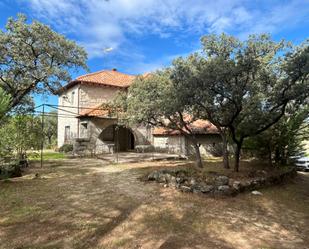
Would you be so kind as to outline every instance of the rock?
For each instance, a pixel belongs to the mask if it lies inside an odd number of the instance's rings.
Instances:
[[[222,186],[218,186],[218,190],[224,192],[230,190],[230,187],[227,185],[220,185]]]
[[[260,192],[255,190],[251,192],[253,195],[264,195]]]
[[[220,195],[231,195],[233,191],[231,190],[230,186],[226,185],[220,185],[222,186],[218,186],[216,193]]]
[[[197,193],[195,194],[200,193],[201,193],[201,190],[198,188],[193,188],[193,193]]]
[[[171,176],[169,181],[169,185],[173,187],[176,187],[177,182],[176,181],[176,177],[172,176]]]
[[[162,183],[166,183],[166,175],[162,173],[159,173],[159,175],[157,179],[157,182]]]
[[[193,177],[190,181],[190,185],[196,185],[196,181]]]
[[[158,171],[153,171],[155,172],[151,172],[148,176],[148,180],[150,181],[154,181],[158,179],[159,175]]]
[[[165,173],[165,180],[168,184],[171,180],[172,175],[168,173]]]
[[[181,185],[180,188],[181,191],[184,192],[192,192],[192,189],[190,187],[183,185]]]
[[[229,178],[226,176],[219,176],[215,178],[215,183],[217,186],[228,185],[229,181]]]
[[[241,184],[242,183],[238,181],[234,181],[232,184],[232,186],[235,190],[240,191],[242,186]]]
[[[214,186],[212,185],[203,185],[201,186],[200,187],[200,191],[203,193],[209,193],[213,191],[214,190]]]
[[[168,184],[164,184],[163,187],[166,188],[168,187]]]
[[[176,183],[180,183],[184,182],[184,179],[180,177],[177,177],[176,179]]]

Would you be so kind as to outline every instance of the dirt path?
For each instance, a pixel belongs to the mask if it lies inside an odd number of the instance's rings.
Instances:
[[[222,199],[213,199],[190,194],[184,194],[169,188],[163,188],[155,183],[144,183],[138,179],[154,167],[179,165],[174,162],[155,162],[121,165],[110,165],[98,160],[75,160],[70,160],[50,162],[44,169],[31,168],[28,175],[22,178],[7,182],[0,182],[0,248],[163,248],[240,248],[244,249],[269,248],[308,248],[309,240],[309,174],[301,174],[291,183],[269,189],[262,190],[264,196],[254,196],[250,194],[243,194],[234,198]],[[40,178],[35,178],[35,173],[39,173]]]

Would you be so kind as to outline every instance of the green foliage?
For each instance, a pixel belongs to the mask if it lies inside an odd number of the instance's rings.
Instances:
[[[203,53],[199,54],[194,54],[185,59],[181,58],[175,61],[177,67],[172,76],[174,84],[178,89],[181,99],[188,100],[193,109],[201,118],[209,120],[220,129],[228,130],[236,146],[235,155],[235,170],[238,171],[240,152],[244,139],[261,133],[279,121],[284,115],[287,107],[291,104],[298,106],[307,104],[309,91],[308,76],[309,50],[307,41],[299,47],[293,48],[285,41],[275,42],[266,34],[258,35],[252,35],[245,41],[241,41],[234,37],[223,34],[221,36],[211,35],[202,37]]]
[[[61,152],[68,153],[73,151],[73,145],[71,144],[64,144],[59,148],[59,152]]]
[[[46,113],[46,116],[44,116],[44,134],[46,142],[44,143],[46,148],[51,148],[56,145],[57,135],[57,112],[55,111],[51,111],[53,112]]]
[[[70,79],[69,70],[80,67],[87,68],[85,63],[87,56],[83,48],[77,46],[75,42],[68,40],[63,36],[55,32],[48,26],[36,21],[28,24],[25,15],[19,15],[17,19],[9,18],[7,23],[5,32],[0,31],[0,88],[12,96],[9,107],[10,110],[18,105],[28,96],[34,93],[39,94],[50,93],[56,93],[64,82],[68,82]]]
[[[7,94],[5,93],[3,89],[0,88],[0,119],[3,115],[4,116],[8,109],[11,99],[11,97]]]
[[[309,110],[308,106],[297,110],[293,108],[288,108],[288,112],[281,118],[279,122],[275,124],[267,130],[260,134],[254,137],[251,137],[245,142],[244,147],[248,149],[254,153],[254,155],[260,158],[267,158],[271,164],[274,160],[278,164],[285,164],[289,162],[289,158],[293,156],[297,156],[304,153],[304,148],[303,141],[308,140],[309,138],[309,131],[308,118]]]
[[[25,154],[27,150],[34,149],[39,149],[40,147],[42,137],[41,126],[41,122],[39,118],[34,116],[26,115],[16,115],[18,116],[8,117],[1,127],[0,130],[0,157],[10,155],[16,154],[20,158],[24,154]]]
[[[189,112],[191,116],[187,115],[189,106],[188,107],[186,99],[179,98],[179,93],[172,83],[171,78],[171,69],[169,68],[154,73],[145,77],[138,77],[129,89],[127,95],[121,95],[118,99],[122,104],[121,106],[124,111],[125,117],[129,122],[134,124],[143,123],[147,125],[163,127],[172,130],[178,130],[191,141],[195,148],[197,159],[197,166],[201,167],[202,163],[199,152],[199,149],[192,129],[189,125],[196,120],[193,112]],[[181,89],[184,91],[187,89]]]
[[[65,158],[65,154],[61,152],[45,151],[43,151],[43,159],[46,160],[63,159]],[[32,152],[28,154],[28,159],[34,161],[40,160],[41,156],[40,150],[36,152]]]
[[[22,171],[20,165],[16,162],[13,163],[5,165],[0,165],[0,179],[5,179],[15,177],[21,177],[22,175]]]
[[[202,37],[202,53],[195,53],[185,58],[179,58],[174,61],[172,66],[145,78],[139,78],[129,89],[127,102],[123,105],[126,109],[129,118],[137,122],[143,122],[148,124],[176,129],[191,135],[190,122],[199,119],[208,119],[217,127],[223,140],[224,156],[226,164],[228,134],[235,144],[235,171],[238,171],[240,153],[244,140],[268,130],[282,119],[281,125],[287,129],[289,117],[286,112],[288,108],[298,109],[299,107],[308,105],[309,85],[308,81],[309,67],[309,51],[308,40],[298,47],[293,47],[285,41],[274,42],[268,34],[250,35],[247,40],[241,41],[235,37],[222,34],[221,36],[209,35]],[[186,119],[189,115],[192,119]]]

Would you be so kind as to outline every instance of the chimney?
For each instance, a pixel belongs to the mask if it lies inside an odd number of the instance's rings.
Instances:
[[[112,68],[112,71],[117,71],[117,69],[116,68]]]

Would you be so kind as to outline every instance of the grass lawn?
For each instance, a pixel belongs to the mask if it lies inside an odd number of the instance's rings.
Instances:
[[[43,151],[43,159],[46,160],[62,159],[66,158],[66,157],[65,153],[60,152],[48,151]],[[29,153],[28,155],[28,159],[34,161],[40,160],[41,159],[41,155],[40,152],[35,152],[33,153]]]
[[[244,193],[232,198],[214,198],[178,192],[171,188],[164,188],[156,183],[146,183],[140,180],[143,175],[152,170],[164,167],[184,166],[185,161],[151,162],[111,165],[103,161],[92,159],[65,159],[46,162],[41,170],[38,162],[31,166],[25,176],[0,182],[0,248],[118,248],[169,248],[221,248],[225,249],[238,248],[246,249],[279,248],[308,248],[309,240],[309,173],[300,173],[293,182],[287,184],[261,190],[263,196],[255,196],[249,193]],[[217,161],[210,161],[205,164],[206,170],[213,170],[221,167]],[[241,170],[245,170],[248,166],[248,162],[243,162]],[[38,173],[39,177],[34,176]]]

